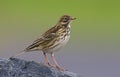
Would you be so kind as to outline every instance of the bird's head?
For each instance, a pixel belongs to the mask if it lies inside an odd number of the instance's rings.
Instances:
[[[68,15],[64,15],[60,18],[59,23],[63,25],[68,25],[71,21],[77,19],[75,18],[74,18]]]

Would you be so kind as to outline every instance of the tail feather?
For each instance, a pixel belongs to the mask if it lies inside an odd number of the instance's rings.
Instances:
[[[29,50],[25,49],[26,50],[21,51],[16,54],[13,55],[12,58],[16,57],[23,54],[27,52],[36,51],[40,50],[38,49]]]
[[[16,57],[25,53],[27,51],[24,50],[22,51],[21,51],[11,57]]]

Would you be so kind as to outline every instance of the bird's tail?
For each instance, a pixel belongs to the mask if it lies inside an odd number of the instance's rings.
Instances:
[[[27,51],[24,50],[22,51],[21,51],[16,54],[15,54],[12,56],[13,58],[23,54]]]

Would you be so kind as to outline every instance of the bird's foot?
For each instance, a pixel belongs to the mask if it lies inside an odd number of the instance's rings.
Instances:
[[[57,69],[61,71],[65,71],[67,70],[57,65],[52,65],[49,63],[43,62],[40,64],[46,65],[44,66],[49,66]]]
[[[42,62],[41,64],[45,65],[46,66],[54,67],[54,65],[49,64],[51,63]]]
[[[65,69],[59,66],[55,66],[55,68],[61,71],[65,71]]]

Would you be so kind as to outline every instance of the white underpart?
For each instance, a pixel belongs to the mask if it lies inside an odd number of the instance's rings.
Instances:
[[[49,52],[55,52],[60,50],[58,49],[60,49],[66,45],[70,38],[70,32],[69,30],[68,33],[69,36],[67,36],[63,39],[55,44],[56,46],[57,45],[57,46],[54,48],[49,50]],[[70,25],[68,27],[70,30]],[[60,44],[58,46],[57,44]]]

